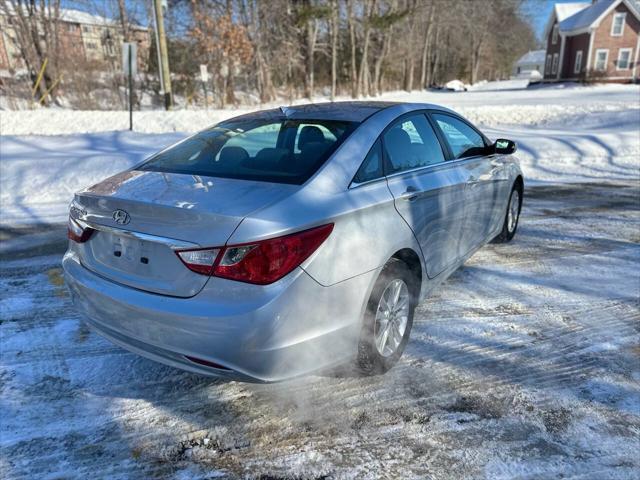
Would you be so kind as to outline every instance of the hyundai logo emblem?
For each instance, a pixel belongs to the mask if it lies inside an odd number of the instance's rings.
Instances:
[[[126,211],[119,209],[114,211],[112,216],[114,221],[118,224],[121,225],[125,225],[129,223],[130,221],[130,216]]]

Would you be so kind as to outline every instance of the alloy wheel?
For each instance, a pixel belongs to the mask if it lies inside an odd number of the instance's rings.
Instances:
[[[520,195],[518,189],[514,189],[512,193],[507,215],[507,228],[509,233],[513,233],[516,227],[518,219],[519,213],[520,199]]]
[[[410,308],[410,298],[409,289],[406,283],[400,279],[394,279],[388,283],[380,298],[376,313],[374,329],[374,339],[377,351],[384,357],[388,357],[394,354],[398,349],[402,341],[406,330]]]

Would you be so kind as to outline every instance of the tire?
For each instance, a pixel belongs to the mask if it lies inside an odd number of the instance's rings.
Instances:
[[[499,235],[493,239],[493,243],[506,243],[511,241],[515,235],[517,230],[522,203],[522,186],[517,182],[513,187],[510,194],[502,229]],[[514,222],[510,222],[511,218],[510,214],[512,215],[516,213],[512,208],[517,206],[517,213]],[[517,200],[513,198],[517,194]],[[511,205],[517,203],[517,205]]]
[[[396,259],[391,259],[385,266],[377,279],[368,302],[357,352],[356,367],[361,374],[368,375],[382,374],[389,370],[400,358],[409,339],[415,309],[419,292],[419,280],[416,276],[403,261]],[[390,299],[396,287],[400,286],[400,298],[404,298],[402,285],[398,281],[406,286],[407,300],[407,309],[403,308],[390,320],[386,320],[387,329],[384,324],[385,318],[384,311],[389,311],[383,307],[386,303],[380,302],[384,293],[386,299]],[[387,339],[381,352],[379,346],[382,337],[378,336],[378,344],[376,344],[376,334],[384,334],[385,329],[387,333]],[[393,346],[401,332],[402,333],[400,342],[395,347]],[[406,321],[403,332],[401,328],[406,314]],[[378,322],[375,318],[381,308]]]

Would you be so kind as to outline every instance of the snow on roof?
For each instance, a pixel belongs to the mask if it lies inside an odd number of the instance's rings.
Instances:
[[[562,22],[566,19],[583,10],[586,9],[592,5],[591,2],[577,2],[573,3],[555,3],[555,11],[558,22]]]
[[[543,49],[540,50],[530,51],[522,56],[516,63],[516,65],[533,64],[543,64],[545,60],[545,55],[546,51]]]
[[[117,24],[117,20],[75,9],[61,8],[59,10],[59,19],[64,22],[93,25],[106,26],[112,26]],[[5,10],[10,16],[17,15],[13,4],[7,0],[4,0],[5,7],[2,11],[3,14]],[[146,30],[146,27],[130,22],[130,28]],[[47,6],[44,11],[53,18],[55,10]],[[25,15],[29,15],[25,5],[20,4]],[[40,7],[36,6],[36,10],[40,11]]]
[[[84,24],[103,25],[110,25],[115,23],[115,20],[98,15],[91,14],[83,11],[72,9],[60,9],[60,19],[67,22]]]
[[[560,26],[561,32],[570,31],[588,27],[592,24],[614,3],[619,0],[599,0],[587,8],[578,12],[562,21],[561,21]]]
[[[556,3],[545,27],[543,38],[548,38],[552,27],[555,21],[561,22],[578,12],[589,7],[592,2],[574,2],[572,3]]]
[[[578,11],[563,20],[560,20],[560,30],[563,32],[570,32],[587,28],[591,26],[595,23],[612,7],[620,1],[618,0],[598,0],[586,8]],[[633,11],[638,15],[640,12],[640,5],[638,0],[627,1],[623,2]]]
[[[60,19],[63,21],[73,23],[107,26],[115,25],[117,21],[113,19],[99,15],[89,13],[81,10],[61,8],[60,11]],[[132,22],[129,27],[136,29],[144,29],[146,28]]]

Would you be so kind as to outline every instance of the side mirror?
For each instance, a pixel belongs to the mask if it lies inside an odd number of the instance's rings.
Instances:
[[[501,154],[513,154],[517,149],[516,143],[510,140],[506,139],[497,139],[493,145],[494,153]]]

